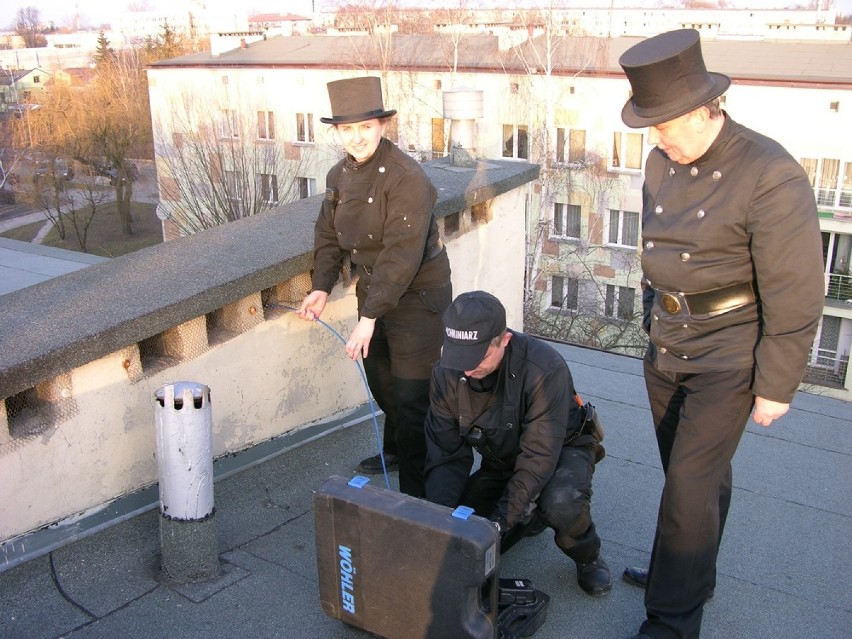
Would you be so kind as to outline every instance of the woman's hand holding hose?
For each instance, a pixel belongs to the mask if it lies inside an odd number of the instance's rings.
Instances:
[[[310,292],[303,300],[299,308],[296,312],[297,316],[306,321],[315,321],[320,317],[327,303],[328,295],[325,291],[316,290]]]

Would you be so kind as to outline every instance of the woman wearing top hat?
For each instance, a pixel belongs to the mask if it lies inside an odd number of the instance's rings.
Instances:
[[[654,36],[628,49],[619,59],[634,92],[623,108],[622,119],[630,128],[648,127],[648,143],[655,145],[646,162],[642,217],[644,326],[651,337],[643,368],[665,480],[649,569],[627,568],[624,578],[644,588],[647,618],[635,638],[698,638],[704,602],[715,593],[717,553],[731,498],[732,478],[731,461],[750,415],[756,423],[766,427],[786,413],[803,375],[824,302],[821,240],[813,190],[803,169],[778,143],[735,122],[720,108],[719,97],[731,83],[727,76],[705,70],[698,31],[683,29]]]
[[[442,314],[452,300],[449,263],[432,211],[438,194],[419,164],[382,136],[389,120],[397,111],[384,109],[379,77],[359,77],[327,83],[333,117],[320,119],[333,126],[347,155],[327,173],[325,201],[316,222],[312,290],[301,303],[298,316],[313,321],[323,312],[330,291],[350,260],[352,273],[358,277],[356,292],[359,319],[346,344],[346,353],[353,359],[361,355],[371,392],[385,414],[383,449],[386,467],[398,464],[400,491],[417,496],[424,496],[423,467],[425,458],[424,421],[429,401],[429,383],[432,365],[439,359],[442,340]],[[367,473],[382,472],[381,459],[377,456],[362,461],[358,470]]]

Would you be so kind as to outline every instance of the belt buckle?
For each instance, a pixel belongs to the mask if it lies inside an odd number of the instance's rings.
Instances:
[[[682,307],[680,299],[677,295],[670,293],[664,293],[661,297],[661,303],[667,312],[673,315],[679,313]]]

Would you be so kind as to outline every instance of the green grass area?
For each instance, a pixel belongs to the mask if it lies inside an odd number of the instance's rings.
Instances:
[[[125,235],[114,203],[105,204],[98,211],[88,230],[86,245],[88,253],[108,257],[113,257],[134,251],[163,242],[161,222],[156,215],[156,205],[152,204],[132,202],[132,235]],[[74,251],[82,250],[70,222],[66,220],[66,237],[63,241],[55,227],[46,235],[41,244]],[[46,221],[21,227],[2,233],[2,237],[28,242],[32,241]]]

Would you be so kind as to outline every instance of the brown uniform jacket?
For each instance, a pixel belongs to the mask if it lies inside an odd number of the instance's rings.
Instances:
[[[421,267],[426,257],[431,257],[440,246],[439,230],[431,213],[437,198],[436,190],[418,163],[383,137],[373,157],[357,167],[346,158],[329,170],[326,186],[337,189],[339,198],[336,208],[324,204],[315,226],[313,289],[330,292],[337,280],[344,257],[348,253],[359,275],[371,278],[361,310],[362,317],[378,318],[395,308],[400,298],[407,290],[442,286],[448,283],[446,270]]]
[[[650,354],[658,369],[679,372],[702,372],[754,368],[753,394],[789,404],[801,380],[825,301],[821,239],[813,190],[803,169],[777,142],[739,125],[726,115],[722,130],[707,152],[691,166],[672,162],[656,148],[648,156],[643,194],[642,235],[643,301],[644,325],[651,339]],[[716,316],[667,313],[661,302],[660,291],[694,293],[752,281],[758,301]]]

